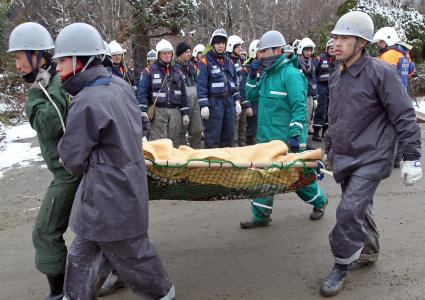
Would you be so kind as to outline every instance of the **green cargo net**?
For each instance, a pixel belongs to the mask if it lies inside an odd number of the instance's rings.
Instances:
[[[167,199],[172,200],[189,200],[193,201],[208,200],[220,200],[243,199],[261,197],[291,192],[313,183],[316,179],[315,167],[318,164],[314,161],[307,161],[300,159],[288,162],[244,163],[236,163],[224,160],[207,160],[195,159],[183,162],[157,161],[147,158],[148,181],[149,195],[151,200]]]

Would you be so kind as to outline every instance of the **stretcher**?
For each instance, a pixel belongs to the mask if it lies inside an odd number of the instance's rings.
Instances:
[[[164,139],[143,143],[143,151],[147,167],[149,195],[151,200],[167,199],[174,200],[187,200],[191,201],[245,199],[280,194],[294,191],[312,183],[320,173],[319,169],[321,165],[319,162],[322,157],[321,149],[296,153],[289,153],[287,145],[281,141],[277,141],[250,146],[230,148],[204,149],[193,149],[184,145],[174,149],[171,140]]]

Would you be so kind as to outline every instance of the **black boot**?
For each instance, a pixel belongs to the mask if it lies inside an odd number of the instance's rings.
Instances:
[[[324,216],[325,212],[325,207],[321,208],[317,208],[315,206],[310,214],[310,220],[319,220]]]
[[[111,294],[115,292],[117,289],[125,287],[125,285],[123,281],[116,270],[113,270],[109,275],[107,279],[106,279],[98,293],[98,297],[103,297]]]
[[[252,229],[257,227],[261,227],[268,226],[272,220],[271,218],[268,218],[263,222],[252,219],[248,221],[242,222],[240,222],[240,225],[242,229]]]
[[[50,289],[50,293],[46,300],[57,300],[62,299],[64,295],[63,292],[64,278],[65,274],[59,274],[61,275],[51,276],[47,275],[47,278],[49,283]]]
[[[315,141],[320,142],[324,141],[323,140],[320,134],[320,132],[321,128],[314,127],[314,131],[312,139]]]
[[[327,132],[328,126],[329,125],[323,125],[322,130],[322,138],[324,137],[326,130]]]
[[[320,292],[322,296],[328,297],[336,295],[340,292],[343,286],[343,284],[348,274],[347,267],[348,266],[343,266],[335,264],[334,268],[333,269],[321,285]]]

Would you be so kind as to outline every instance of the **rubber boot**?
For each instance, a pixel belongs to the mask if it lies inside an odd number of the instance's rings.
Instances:
[[[103,284],[101,288],[98,293],[98,297],[103,297],[111,294],[115,292],[117,289],[125,287],[124,281],[121,279],[117,271],[113,269]]]
[[[314,127],[314,131],[312,139],[315,141],[320,142],[324,141],[323,140],[320,134],[320,132],[321,128]]]
[[[328,128],[328,125],[323,125],[322,130],[322,138],[323,138]]]
[[[312,207],[314,208],[310,214],[310,220],[319,220],[324,216],[325,212],[325,207],[321,208]]]
[[[330,273],[327,277],[323,282],[320,289],[320,292],[322,296],[328,297],[336,295],[342,290],[343,284],[348,274],[348,270],[347,267],[348,266],[335,264],[334,267]]]
[[[359,258],[359,259],[352,263],[348,266],[348,270],[351,271],[357,270],[361,268],[362,268],[375,264],[375,263],[378,259],[379,254],[378,253],[376,254],[361,254]]]
[[[159,300],[175,300],[176,298],[175,293],[175,289],[174,285],[172,285],[169,291],[166,296],[163,297]]]
[[[240,222],[240,225],[242,229],[252,229],[257,227],[261,227],[268,226],[272,220],[271,218],[268,218],[264,221],[259,221],[252,219],[248,221],[242,222]]]
[[[46,300],[57,300],[62,299],[64,295],[63,292],[64,278],[65,274],[59,274],[61,275],[51,276],[47,275],[48,282],[50,287],[50,293]]]

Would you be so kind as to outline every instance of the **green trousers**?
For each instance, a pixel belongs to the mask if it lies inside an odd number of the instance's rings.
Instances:
[[[317,208],[322,208],[326,204],[327,200],[322,190],[318,185],[317,182],[311,184],[300,189],[295,192],[304,202],[312,205]],[[251,203],[252,214],[255,221],[264,222],[271,216],[273,204],[274,196],[267,196],[269,197],[254,198]]]
[[[33,242],[35,249],[35,260],[36,268],[41,272],[50,276],[56,276],[65,272],[67,252],[63,235],[67,229],[72,206],[75,194],[79,185],[81,178],[68,173],[65,169],[61,168],[54,172],[54,178],[49,187],[41,203],[40,209],[38,213],[32,235]]]

